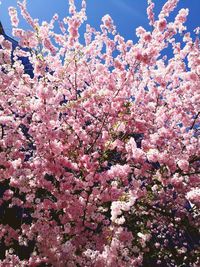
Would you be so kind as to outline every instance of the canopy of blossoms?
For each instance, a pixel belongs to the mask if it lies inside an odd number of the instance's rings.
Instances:
[[[10,7],[9,12],[13,28],[13,36],[19,40],[19,45],[13,49],[11,42],[0,36],[0,238],[0,267],[8,266],[99,267],[175,266],[198,267],[200,262],[199,238],[200,176],[200,57],[198,33],[196,28],[197,37],[193,39],[184,24],[188,14],[188,9],[181,9],[173,21],[169,21],[169,15],[178,4],[178,0],[167,0],[158,17],[154,16],[154,3],[149,0],[147,10],[151,31],[147,31],[142,27],[137,28],[138,43],[127,41],[118,34],[112,19],[109,15],[104,15],[99,32],[87,24],[84,44],[80,42],[79,29],[86,21],[86,1],[82,0],[82,9],[77,11],[73,0],[69,0],[69,16],[59,20],[57,13],[49,23],[45,22],[41,23],[31,17],[26,8],[26,0],[18,3],[22,16],[30,24],[30,30],[23,30],[18,27],[17,9]],[[27,57],[34,75],[30,76],[20,58]],[[171,59],[165,55],[166,47],[172,51]],[[55,22],[60,25],[60,34],[54,31]],[[178,43],[177,36],[183,40]]]

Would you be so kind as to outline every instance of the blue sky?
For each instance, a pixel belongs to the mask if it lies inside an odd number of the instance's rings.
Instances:
[[[135,29],[140,25],[148,29],[148,21],[146,17],[146,12],[147,0],[87,0],[87,9],[88,23],[98,29],[102,16],[106,14],[110,14],[114,21],[117,27],[117,31],[127,40],[128,39],[136,40]],[[44,20],[49,21],[54,14],[58,13],[61,19],[63,17],[68,13],[68,0],[27,0],[28,5],[28,9],[31,14],[34,18],[39,18],[40,22]],[[200,11],[200,0],[180,0],[178,7],[174,13],[175,15],[179,8],[188,7],[190,11],[189,17],[187,22],[188,30],[191,31],[195,28],[200,25],[199,13]],[[17,6],[17,0],[1,0],[0,11],[0,19],[2,23],[7,34],[11,36],[11,27],[9,18],[8,13],[8,6]],[[158,12],[166,1],[167,0],[154,0],[156,7],[156,12],[158,15]],[[20,25],[22,28],[26,28],[26,25],[23,20]],[[76,4],[80,5],[81,0],[76,0]]]

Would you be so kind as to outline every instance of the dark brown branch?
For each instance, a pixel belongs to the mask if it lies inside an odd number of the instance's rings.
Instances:
[[[1,139],[3,139],[4,135],[4,127],[1,123]]]
[[[192,124],[190,128],[191,131],[195,125],[196,121],[197,120],[199,115],[200,115],[200,110],[196,115]]]

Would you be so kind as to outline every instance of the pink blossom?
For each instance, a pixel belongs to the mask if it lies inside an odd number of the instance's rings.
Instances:
[[[18,27],[19,21],[19,20],[17,16],[17,12],[15,8],[13,7],[9,7],[9,15],[11,19],[11,23],[13,27]]]
[[[154,15],[154,14],[153,10],[155,5],[152,1],[153,0],[148,0],[147,15],[149,20],[149,24],[152,26],[154,23],[154,18],[155,20]]]
[[[105,28],[106,29],[110,32],[116,31],[115,30],[115,26],[114,26],[112,18],[111,19],[110,15],[106,14],[108,15],[105,15],[102,19],[103,25]]]
[[[152,29],[148,31],[140,26],[136,31],[139,41],[127,40],[117,33],[112,17],[104,15],[99,31],[87,24],[85,34],[85,43],[82,42],[82,31],[86,17],[86,1],[82,0],[79,11],[74,0],[69,0],[69,15],[60,21],[60,32],[54,32],[54,22],[59,19],[56,13],[50,21],[40,23],[29,14],[25,0],[19,3],[22,16],[31,25],[31,30],[18,29],[17,11],[13,8],[8,9],[14,26],[13,34],[19,41],[19,46],[15,50],[10,42],[0,35],[0,208],[0,236],[2,240],[0,266],[80,266],[109,267],[113,266],[136,267],[151,264],[152,252],[159,257],[158,264],[174,266],[177,260],[176,253],[171,253],[172,246],[178,254],[178,261],[184,265],[198,266],[198,245],[195,238],[191,247],[187,237],[190,230],[196,235],[199,228],[197,217],[199,206],[199,169],[200,141],[199,137],[200,107],[199,77],[200,67],[199,40],[188,33],[180,35],[186,28],[184,24],[188,13],[188,9],[182,9],[169,23],[167,18],[177,5],[179,0],[167,0],[158,16],[158,20],[154,15],[154,2],[148,0],[147,16]],[[22,60],[25,56],[34,70],[31,74]],[[169,48],[170,59],[166,52]]]
[[[193,203],[199,206],[200,204],[200,190],[197,186],[196,188],[192,188],[187,194],[187,196],[188,200],[189,200]]]
[[[159,31],[163,32],[161,31],[165,30],[166,26],[167,26],[167,22],[166,19],[161,19],[163,20],[158,21],[158,27]]]
[[[189,162],[186,160],[179,160],[177,164],[178,164],[179,168],[184,171],[188,171],[189,166]]]

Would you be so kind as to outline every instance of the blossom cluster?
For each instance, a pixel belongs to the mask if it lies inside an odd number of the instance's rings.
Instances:
[[[174,20],[170,21],[169,15],[178,4],[178,0],[167,0],[157,18],[154,14],[154,2],[149,0],[147,10],[151,31],[140,27],[136,30],[138,42],[127,41],[119,35],[111,17],[106,14],[102,19],[102,24],[99,31],[87,24],[85,34],[85,45],[80,40],[79,29],[86,20],[86,1],[82,1],[82,8],[78,11],[73,0],[69,0],[69,16],[62,19],[56,14],[49,23],[33,19],[26,8],[26,1],[19,2],[19,8],[23,17],[30,25],[30,31],[18,28],[17,10],[11,6],[9,10],[13,27],[13,35],[19,39],[19,46],[13,48],[11,42],[0,35],[0,214],[0,266],[43,266],[66,267],[86,266],[103,267],[175,266],[198,267],[200,262],[199,248],[200,166],[200,54],[198,37],[192,38],[185,25],[188,9],[181,9]],[[21,57],[27,57],[33,73],[32,76],[22,62]],[[171,57],[164,55],[167,47],[173,52]],[[60,33],[54,31],[55,22],[60,26]]]

